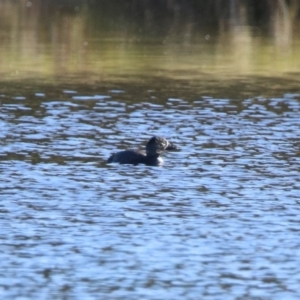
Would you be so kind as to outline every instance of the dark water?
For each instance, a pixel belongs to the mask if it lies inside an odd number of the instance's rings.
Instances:
[[[54,100],[41,93],[25,98],[8,95],[1,97],[1,171],[0,180],[1,206],[1,272],[0,279],[1,293],[5,299],[163,299],[225,299],[257,299],[298,299],[300,275],[299,236],[299,174],[300,166],[298,134],[299,130],[300,94],[287,94],[272,98],[249,98],[242,101],[201,96],[188,101],[183,98],[164,98],[157,102],[158,91],[144,91],[152,101],[139,99],[126,103],[126,97],[134,97],[131,90],[109,90],[105,93],[86,96],[66,89]],[[154,134],[166,136],[181,147],[181,152],[166,154],[164,167],[106,165],[105,161],[112,150],[141,146]]]
[[[86,6],[56,6],[47,1],[2,1],[0,5],[0,32],[3,42],[0,52],[0,229],[0,299],[158,299],[247,299],[264,300],[299,299],[300,273],[300,208],[300,144],[299,140],[300,118],[300,44],[299,31],[293,31],[292,21],[279,11],[265,27],[250,26],[243,18],[244,7],[239,7],[241,15],[232,22],[220,22],[218,28],[195,26],[188,19],[181,24],[176,18],[170,24],[165,20],[163,35],[149,34],[151,27],[134,24],[124,18],[118,25],[96,18],[96,11]],[[179,146],[182,151],[164,154],[165,165],[158,167],[105,164],[112,151],[130,148],[142,148],[152,135],[164,136]],[[148,11],[148,16],[155,24],[155,18]]]

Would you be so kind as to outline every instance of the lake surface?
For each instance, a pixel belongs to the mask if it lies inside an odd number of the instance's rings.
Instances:
[[[183,41],[180,34],[167,42],[159,36],[137,38],[137,33],[116,30],[106,35],[87,20],[88,13],[59,15],[52,25],[48,38],[43,33],[46,27],[35,27],[44,19],[36,12],[29,18],[18,18],[35,5],[5,3],[1,4],[9,25],[0,27],[0,36],[7,36],[6,45],[0,49],[2,82],[0,89],[0,226],[0,299],[265,299],[299,299],[300,271],[300,205],[300,145],[299,140],[300,118],[300,39],[296,36],[288,43],[258,32],[257,28],[234,25],[223,33],[204,28]],[[164,136],[181,148],[181,152],[165,153],[163,166],[157,167],[107,164],[106,160],[113,151],[131,148],[143,148],[152,135]],[[13,26],[18,19],[28,26]]]

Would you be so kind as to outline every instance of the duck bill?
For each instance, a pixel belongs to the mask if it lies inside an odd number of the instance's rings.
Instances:
[[[168,146],[164,149],[166,150],[171,151],[176,151],[180,150],[180,148],[174,144],[169,142]]]

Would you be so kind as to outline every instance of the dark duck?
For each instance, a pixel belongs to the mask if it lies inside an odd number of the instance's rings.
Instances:
[[[132,165],[142,164],[152,166],[163,165],[163,160],[160,155],[165,151],[175,151],[180,149],[163,137],[154,136],[147,142],[146,147],[146,151],[132,150],[126,150],[114,153],[108,158],[107,163],[134,164]]]

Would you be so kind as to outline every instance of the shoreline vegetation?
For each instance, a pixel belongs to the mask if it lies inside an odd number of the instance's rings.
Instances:
[[[198,1],[194,0],[188,1],[170,0],[166,1],[134,0],[125,1],[107,0],[37,0],[27,1],[0,1],[0,37],[2,41],[2,47],[0,51],[0,74],[3,80],[18,80],[32,78],[59,78],[68,77],[75,81],[85,75],[84,80],[91,82],[108,78],[134,78],[143,74],[187,79],[210,75],[227,78],[231,73],[236,76],[251,75],[267,76],[272,75],[278,76],[299,74],[300,66],[300,2],[296,0],[278,0],[220,1],[216,0]]]

